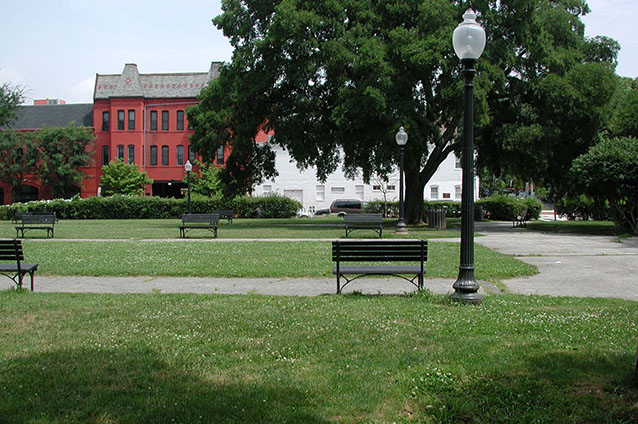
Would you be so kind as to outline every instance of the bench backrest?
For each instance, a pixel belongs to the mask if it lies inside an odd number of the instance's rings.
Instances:
[[[24,260],[24,256],[22,247],[21,240],[13,239],[5,240],[0,240],[0,260],[7,261],[7,260],[16,261],[20,261]]]
[[[382,223],[383,219],[381,214],[347,214],[343,217],[346,224],[354,223],[359,224],[363,223],[378,224]]]
[[[332,242],[332,259],[334,262],[339,261],[351,261],[355,262],[374,261],[427,261],[427,246],[428,242],[425,240],[408,240],[344,241],[340,240]]]
[[[202,223],[217,224],[219,221],[220,214],[183,214],[182,217],[182,223]]]
[[[234,215],[234,210],[214,210],[213,209],[212,214],[217,214],[222,218],[232,218]]]
[[[20,219],[22,224],[55,224],[56,220],[56,216],[53,214],[23,214]]]

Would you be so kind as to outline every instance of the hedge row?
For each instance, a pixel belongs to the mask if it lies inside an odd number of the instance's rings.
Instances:
[[[476,205],[482,207],[487,217],[496,220],[512,220],[517,216],[526,208],[528,219],[537,219],[540,215],[542,209],[542,205],[540,201],[534,198],[520,198],[500,195],[481,199],[475,202]],[[449,201],[425,201],[424,206],[426,210],[433,209],[447,209],[446,217],[460,217],[461,213],[461,202]],[[367,204],[366,208],[366,212],[373,213],[383,213],[385,209],[388,217],[398,217],[399,202],[394,202],[372,201]]]
[[[527,219],[538,219],[542,209],[542,204],[538,199],[529,197],[523,198],[501,195],[497,195],[481,199],[476,202],[476,205],[482,206],[485,212],[486,216],[493,220],[512,220],[520,214],[523,210],[527,209]]]
[[[58,218],[63,219],[158,219],[179,218],[188,211],[186,199],[113,195],[108,197],[75,198],[71,200],[58,199],[46,201],[35,201],[24,203],[16,203],[0,207],[0,219],[13,219],[16,215],[24,212],[39,213],[55,213]],[[269,195],[262,197],[253,197],[243,196],[232,199],[214,198],[194,196],[191,201],[191,213],[208,213],[216,209],[233,209],[238,217],[292,218],[301,207],[299,202],[280,195]]]

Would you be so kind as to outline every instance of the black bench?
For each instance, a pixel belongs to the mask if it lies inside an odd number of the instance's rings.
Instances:
[[[346,237],[348,237],[349,233],[356,229],[369,229],[374,230],[382,239],[383,222],[383,218],[381,214],[347,214],[343,216]]]
[[[233,218],[235,213],[234,214],[234,210],[214,210],[213,209],[212,214],[218,214],[221,220],[222,219],[227,219],[228,223],[232,223]]]
[[[179,227],[180,231],[180,237],[185,239],[186,232],[195,229],[206,229],[213,232],[216,239],[217,235],[217,232],[219,220],[219,214],[184,214],[182,217],[182,225]]]
[[[32,230],[47,230],[47,237],[54,238],[54,226],[57,221],[56,214],[32,214],[24,213],[20,218],[20,225],[15,226],[16,232],[16,237],[25,238],[25,231]]]
[[[423,289],[425,269],[424,263],[427,259],[427,240],[370,240],[344,241],[340,240],[332,242],[332,261],[337,263],[333,268],[333,273],[337,278],[337,295],[348,284],[358,278],[368,275],[393,275],[404,279],[416,286],[419,290]],[[418,265],[371,265],[367,264],[361,265],[343,265],[342,262],[418,262]],[[402,274],[415,275],[411,278],[403,277]],[[341,286],[341,276],[347,282]],[[347,275],[355,275],[351,278],[345,277]],[[414,279],[418,279],[416,284]]]
[[[520,214],[516,215],[513,220],[513,227],[515,228],[520,226],[525,227],[528,220],[528,211],[527,209],[523,209],[520,213]]]
[[[23,264],[24,257],[21,240],[12,239],[10,240],[0,240],[0,261],[11,261],[11,263],[0,263],[0,274],[4,275],[12,279],[20,289],[22,287],[23,279],[26,274],[29,274],[31,279],[31,291],[34,291],[34,274],[38,267],[38,264]]]

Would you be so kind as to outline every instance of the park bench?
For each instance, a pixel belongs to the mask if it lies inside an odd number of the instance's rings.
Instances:
[[[0,240],[0,261],[4,262],[0,264],[0,274],[7,276],[14,281],[19,288],[22,288],[23,279],[26,274],[29,274],[31,279],[31,291],[34,291],[34,274],[38,267],[38,264],[23,264],[24,257],[21,240],[13,239],[8,240]],[[10,261],[12,263],[3,263],[6,261]]]
[[[526,222],[528,221],[528,211],[527,209],[523,209],[520,213],[520,214],[516,215],[513,220],[513,227],[517,227],[522,226],[522,227],[526,226]]]
[[[47,237],[54,238],[54,226],[57,221],[55,214],[35,214],[23,213],[19,219],[20,225],[15,226],[16,232],[16,237],[25,238],[25,231],[34,230],[47,230]]]
[[[382,239],[383,221],[382,214],[346,214],[343,218],[344,220],[345,234],[348,238],[349,233],[356,229],[369,229],[374,230]]]
[[[185,238],[187,231],[195,229],[206,229],[213,232],[216,239],[217,235],[217,231],[219,220],[219,214],[184,214],[182,217],[182,225],[179,227],[180,231],[180,237]]]
[[[221,220],[222,219],[227,219],[228,223],[232,223],[232,222],[234,215],[234,210],[214,210],[213,209],[212,214],[218,214]]]
[[[356,279],[368,275],[393,275],[404,279],[416,286],[419,290],[423,289],[425,269],[424,263],[427,259],[427,241],[423,240],[367,240],[347,241],[340,240],[332,242],[332,261],[336,263],[333,268],[333,273],[337,279],[337,295],[348,284]],[[387,262],[418,262],[418,264],[406,265],[388,265]],[[343,262],[361,262],[366,263],[361,265],[344,265]],[[347,282],[341,286],[341,276]],[[415,275],[411,279],[402,275]],[[370,265],[374,262],[382,262],[383,264]]]

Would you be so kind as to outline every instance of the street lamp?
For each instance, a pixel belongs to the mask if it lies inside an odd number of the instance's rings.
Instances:
[[[468,9],[463,15],[464,21],[457,26],[453,33],[453,45],[455,52],[463,64],[464,88],[464,115],[462,164],[463,172],[462,176],[461,237],[460,262],[458,279],[453,285],[455,291],[452,295],[452,300],[479,304],[483,297],[478,293],[479,285],[474,276],[474,150],[473,117],[473,79],[476,72],[474,66],[484,49],[486,40],[485,31],[476,21],[476,14],[472,9]]]
[[[397,223],[396,232],[399,233],[407,233],[408,231],[406,225],[404,221],[404,208],[403,195],[404,189],[403,176],[404,154],[405,146],[407,142],[408,138],[408,134],[405,132],[403,127],[401,126],[398,132],[396,133],[395,138],[396,143],[400,146],[400,166],[399,171],[400,175],[399,202],[399,219]]]
[[[191,191],[190,178],[190,174],[192,170],[192,165],[188,159],[184,166],[187,176],[187,184],[188,188],[187,195],[188,213],[190,216],[191,212]]]

